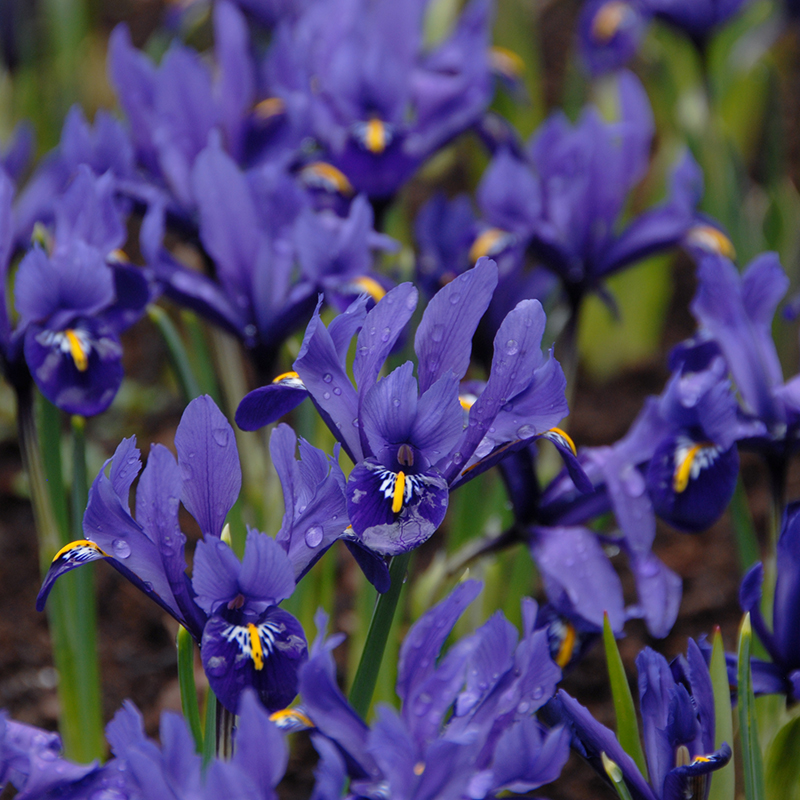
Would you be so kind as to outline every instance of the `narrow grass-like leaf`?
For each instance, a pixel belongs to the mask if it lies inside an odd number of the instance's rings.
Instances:
[[[603,765],[607,775],[612,782],[617,793],[621,800],[632,800],[631,794],[624,780],[623,774],[618,765],[607,756],[605,752],[601,752],[601,756]]]
[[[604,617],[603,638],[610,683],[617,723],[617,737],[624,750],[632,757],[646,781],[648,777],[646,761],[641,744],[635,708],[630,688],[615,638],[606,613]]]
[[[180,626],[177,634],[178,674],[182,710],[195,742],[195,748],[198,753],[203,753],[203,733],[194,674],[194,641],[186,628]]]
[[[765,761],[765,784],[766,796],[772,800],[800,800],[800,713],[779,729],[767,751]]]
[[[715,738],[714,745],[717,750],[724,741],[733,749],[733,722],[729,680],[726,667],[724,647],[719,627],[717,627],[714,634],[711,660],[709,669],[714,693],[715,723]],[[708,800],[735,800],[735,776],[734,759],[733,754],[728,764],[712,774]]]
[[[765,796],[762,756],[759,744],[750,661],[752,638],[752,631],[749,612],[743,619],[740,630],[738,652],[738,690],[739,726],[741,743],[746,800],[764,800]]]
[[[191,362],[182,339],[176,327],[165,311],[157,305],[151,305],[148,309],[148,316],[158,329],[166,345],[177,381],[186,401],[190,401],[201,395],[200,385],[194,374]]]

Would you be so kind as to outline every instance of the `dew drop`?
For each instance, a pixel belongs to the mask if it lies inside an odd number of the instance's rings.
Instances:
[[[506,351],[508,355],[515,355],[519,350],[519,346],[517,341],[513,339],[509,339],[506,344]]]
[[[526,714],[530,708],[530,704],[524,700],[518,704],[517,709],[518,714]]]
[[[339,387],[335,387],[333,390],[333,394],[337,396],[340,396],[342,392],[340,388]]]
[[[225,428],[216,428],[212,430],[212,435],[215,442],[221,447],[226,447],[228,443],[229,437],[229,431]]]
[[[309,548],[316,548],[322,542],[323,536],[323,530],[318,526],[312,526],[305,534],[305,542]]]
[[[323,399],[325,400],[329,400],[331,396],[331,393],[327,391],[326,390],[323,394]]]
[[[400,406],[400,402],[399,398],[393,398],[392,402],[394,407],[396,407],[396,408]]]
[[[532,694],[533,698],[537,700],[541,699],[544,693],[543,688],[541,687],[536,687],[533,692]]]
[[[459,303],[461,299],[461,295],[457,292],[453,292],[450,297],[450,304],[455,305]]]
[[[329,373],[325,373],[323,376],[323,381],[329,384],[332,380],[332,375]]]
[[[123,539],[115,539],[112,543],[112,549],[115,557],[125,559],[129,557],[131,553],[130,545]]]
[[[389,327],[385,327],[382,334],[381,339],[382,342],[387,343],[391,335],[391,330]]]
[[[55,751],[48,748],[42,750],[37,753],[38,758],[44,761],[55,761],[58,755]]]

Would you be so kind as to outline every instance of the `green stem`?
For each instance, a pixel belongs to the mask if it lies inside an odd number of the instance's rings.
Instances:
[[[221,706],[213,692],[209,687],[206,693],[205,718],[204,728],[203,757],[203,767],[207,767],[215,755],[217,747],[217,711]]]
[[[177,329],[165,311],[160,306],[152,305],[148,308],[148,316],[158,329],[162,336],[166,345],[179,387],[187,402],[202,394],[199,384],[195,376],[185,347]]]
[[[180,626],[177,637],[178,672],[182,712],[188,723],[195,742],[196,751],[202,754],[204,740],[196,687],[194,675],[194,641],[186,627]]]
[[[393,619],[405,579],[410,558],[410,552],[406,552],[392,558],[389,569],[391,581],[390,589],[378,598],[370,624],[361,658],[350,692],[349,699],[352,706],[361,717],[365,718],[369,709]]]

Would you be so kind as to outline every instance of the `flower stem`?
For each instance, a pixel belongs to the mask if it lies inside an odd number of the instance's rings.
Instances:
[[[390,630],[407,572],[410,556],[409,552],[393,557],[389,567],[391,582],[390,589],[378,598],[370,624],[362,654],[350,692],[349,699],[352,706],[361,717],[365,718],[369,709],[380,669]]]
[[[181,625],[177,635],[178,673],[181,701],[181,705],[184,716],[188,723],[195,742],[195,748],[198,753],[203,753],[203,734],[194,675],[194,641],[188,630]]]

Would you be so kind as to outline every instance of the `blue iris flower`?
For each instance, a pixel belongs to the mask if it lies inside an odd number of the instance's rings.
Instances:
[[[241,563],[222,537],[225,518],[237,498],[241,484],[241,474],[233,429],[207,395],[188,404],[175,435],[178,462],[165,447],[154,444],[137,488],[135,520],[128,507],[128,492],[142,465],[133,438],[124,440],[93,484],[84,518],[85,539],[68,544],[56,555],[37,599],[40,611],[57,577],[88,562],[103,558],[186,627],[200,645],[204,667],[216,696],[233,712],[245,687],[255,686],[265,706],[274,709],[286,705],[296,694],[297,667],[306,659],[306,640],[299,622],[277,605],[292,594],[296,582],[332,543],[348,533],[342,475],[334,461],[304,442],[301,446],[302,462],[298,466],[294,458],[295,436],[286,425],[274,432],[270,448],[284,487],[286,507],[282,528],[275,539],[250,529]],[[181,501],[198,523],[203,535],[195,550],[193,578],[186,576],[185,538],[177,521]],[[377,578],[386,581],[385,567],[375,558]]]
[[[498,612],[476,632],[453,645],[444,655],[440,652],[457,619],[481,591],[478,582],[466,581],[411,626],[399,653],[397,691],[402,703],[400,712],[383,705],[371,727],[366,725],[347,702],[337,686],[331,649],[342,639],[318,640],[300,674],[301,714],[288,709],[283,719],[312,728],[312,740],[322,756],[317,788],[326,787],[324,797],[339,797],[346,776],[359,797],[427,798],[493,797],[504,791],[528,792],[556,778],[567,757],[567,732],[561,728],[546,733],[533,716],[553,694],[561,673],[550,657],[546,631],[535,629],[536,603],[523,600],[523,636]]]
[[[639,676],[639,694],[647,772],[642,774],[633,759],[625,752],[612,731],[595,720],[584,707],[562,689],[543,711],[549,721],[567,725],[572,735],[572,746],[605,778],[606,774],[601,758],[603,753],[619,767],[631,797],[637,800],[681,800],[688,796],[704,798],[711,773],[725,765],[731,758],[731,747],[725,742],[718,750],[714,749],[714,697],[708,669],[699,647],[690,638],[686,657],[680,656],[669,665],[664,657],[647,647],[636,659]]]
[[[245,691],[237,708],[238,719],[234,737],[235,752],[229,761],[214,759],[205,767],[184,719],[178,714],[166,712],[161,715],[160,745],[146,737],[142,715],[128,700],[105,729],[114,756],[104,764],[75,764],[61,757],[61,743],[58,735],[10,720],[0,713],[0,791],[8,783],[15,787],[21,800],[83,800],[87,797],[111,800],[211,800],[222,797],[276,800],[275,788],[284,773],[289,758],[284,738],[252,691]]]
[[[753,627],[763,644],[771,660],[752,659],[753,687],[757,694],[779,693],[800,701],[800,628],[797,623],[800,610],[800,503],[791,503],[786,508],[776,554],[777,571],[771,630],[761,614],[762,587],[764,570],[760,562],[754,565],[743,578],[740,590],[740,603],[744,611],[750,612]],[[729,673],[732,665],[735,674],[735,655],[729,659]]]
[[[310,3],[302,14],[278,26],[266,68],[273,81],[273,90],[285,102],[288,114],[307,120],[328,161],[342,171],[357,190],[374,199],[389,199],[421,164],[440,147],[478,121],[489,104],[493,90],[489,48],[492,4],[487,0],[472,0],[466,5],[449,36],[427,53],[422,45],[425,0],[412,0],[399,4],[389,0],[334,0],[328,3]]]
[[[41,392],[53,403],[69,413],[88,416],[100,413],[112,403],[123,377],[121,333],[142,315],[153,294],[146,275],[117,255],[127,236],[122,213],[115,200],[113,179],[109,172],[97,179],[88,167],[82,166],[65,193],[54,202],[53,248],[49,253],[37,244],[22,258],[15,279],[13,299],[20,319],[12,337],[20,342],[26,363]]]
[[[702,48],[712,34],[751,0],[589,0],[583,7],[579,22],[578,37],[579,49],[584,63],[593,76],[614,70],[626,65],[637,52],[651,19],[659,19],[682,31]]]
[[[253,430],[275,420],[309,396],[356,466],[347,480],[348,514],[357,538],[376,553],[391,555],[411,550],[429,538],[444,519],[451,490],[497,463],[503,456],[542,436],[552,436],[569,461],[575,457],[560,436],[549,431],[567,413],[563,372],[551,354],[544,356],[539,348],[546,318],[538,300],[523,301],[505,318],[496,335],[491,373],[477,396],[461,397],[458,389],[469,365],[472,336],[488,305],[498,278],[495,263],[485,259],[442,289],[427,306],[416,333],[417,379],[409,361],[379,380],[379,372],[416,307],[417,290],[407,283],[392,290],[367,313],[363,296],[326,329],[317,312],[310,323],[293,372],[245,396],[236,413],[237,424],[245,430]],[[355,387],[344,369],[347,349],[357,330],[354,366]]]

